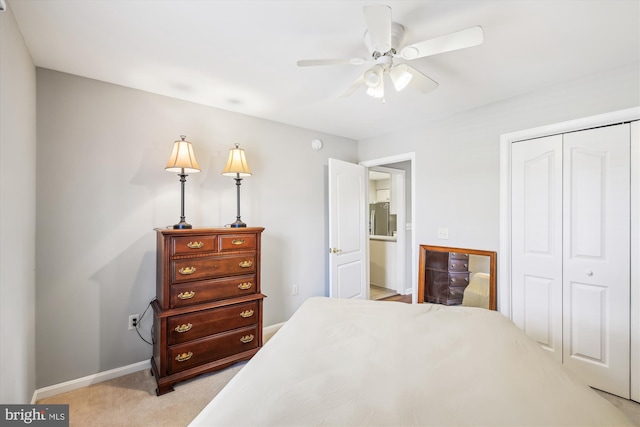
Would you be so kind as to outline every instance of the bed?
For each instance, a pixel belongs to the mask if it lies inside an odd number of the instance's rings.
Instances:
[[[474,307],[335,299],[316,297],[307,300],[286,323],[201,412],[189,426],[309,426],[313,425],[346,426],[376,425],[385,426],[633,426],[621,411],[571,375],[509,320],[497,312]]]

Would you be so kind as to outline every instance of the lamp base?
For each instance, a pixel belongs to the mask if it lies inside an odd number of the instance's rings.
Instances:
[[[238,219],[233,223],[229,225],[230,227],[235,228],[242,228],[247,227],[247,225]]]
[[[192,225],[187,223],[183,221],[177,224],[173,225],[173,229],[192,229]]]

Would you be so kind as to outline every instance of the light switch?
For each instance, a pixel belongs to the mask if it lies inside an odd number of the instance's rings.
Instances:
[[[437,231],[438,233],[438,238],[441,239],[448,239],[448,228],[440,227],[439,227]]]

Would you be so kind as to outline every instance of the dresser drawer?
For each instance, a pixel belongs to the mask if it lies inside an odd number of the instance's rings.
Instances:
[[[226,234],[218,236],[219,251],[223,252],[228,251],[251,250],[255,250],[257,246],[257,234]]]
[[[171,285],[170,293],[170,308],[177,308],[230,298],[253,294],[257,293],[257,284],[255,275],[249,275],[247,276],[236,276],[229,278],[204,280],[195,282],[189,282]]]
[[[449,299],[453,299],[455,300],[459,299],[461,301],[463,297],[464,291],[466,287],[464,286],[460,286],[462,287],[450,287],[449,290]]]
[[[250,274],[256,272],[256,260],[255,254],[244,254],[238,255],[215,256],[189,259],[180,259],[171,261],[172,282],[175,283],[240,274]]]
[[[467,286],[469,282],[469,273],[467,272],[461,272],[457,273],[451,272],[453,273],[449,273],[449,286],[454,287],[462,286],[463,287]]]
[[[449,258],[452,259],[467,260],[467,262],[469,258],[469,254],[465,253],[455,252],[449,252]]]
[[[176,316],[167,319],[168,341],[169,345],[177,344],[235,329],[252,325],[256,323],[259,316],[259,305],[257,301],[246,303],[220,308],[205,310],[198,312]]]
[[[195,255],[208,252],[214,252],[217,250],[216,245],[217,242],[214,236],[208,236],[203,236],[172,237],[171,241],[170,250],[170,255]]]
[[[449,261],[448,271],[467,271],[468,269],[468,259],[461,259],[451,258]]]
[[[226,357],[257,348],[259,339],[257,326],[249,327],[219,334],[211,337],[172,346],[168,347],[169,364],[168,368],[169,374],[181,371]]]

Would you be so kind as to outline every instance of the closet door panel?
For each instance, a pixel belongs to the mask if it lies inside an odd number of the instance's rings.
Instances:
[[[553,297],[554,294],[553,289],[558,283],[549,278],[528,275],[523,278],[524,286],[522,297],[523,299],[523,328],[529,336],[536,340],[544,349],[554,352],[554,347],[557,343],[557,332],[554,326],[554,319],[553,312],[555,304]],[[559,350],[556,354],[560,355]]]
[[[544,138],[518,142],[512,145],[512,305],[513,321],[517,325],[549,351],[560,361],[562,356],[562,236],[561,232],[562,206],[562,136],[552,136]]]
[[[628,398],[629,394],[629,373],[630,223],[630,133],[628,123],[566,134],[563,145],[563,190],[564,194],[563,215],[563,363],[573,370],[591,386]]]

